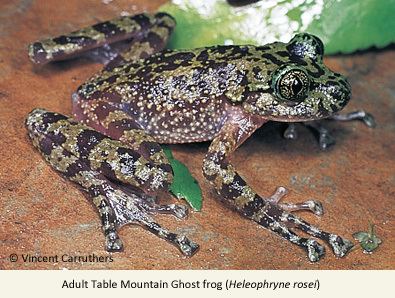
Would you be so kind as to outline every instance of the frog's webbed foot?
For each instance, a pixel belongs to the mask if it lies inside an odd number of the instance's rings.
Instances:
[[[268,200],[270,203],[278,205],[278,206],[284,210],[289,212],[294,211],[305,210],[310,211],[316,215],[319,216],[323,215],[324,212],[323,207],[321,202],[314,200],[309,200],[304,202],[298,203],[279,203],[279,202],[283,197],[287,195],[288,192],[286,188],[282,187],[278,187],[274,193],[274,194],[269,197]]]
[[[150,203],[146,203],[146,201],[141,199],[137,194],[128,194],[128,195],[118,192],[115,197],[111,200],[114,212],[116,215],[118,227],[132,223],[140,225],[155,235],[169,242],[174,245],[186,256],[191,256],[196,253],[199,247],[196,243],[188,239],[186,236],[177,234],[169,231],[154,221],[149,215],[150,212],[159,213],[171,214],[179,218],[184,218],[187,214],[186,207],[173,204],[167,205],[157,205]]]
[[[324,150],[331,146],[335,144],[335,139],[329,132],[321,123],[321,121],[309,121],[307,122],[301,122],[299,123],[309,128],[317,138],[320,148]],[[369,113],[368,113],[363,110],[359,110],[344,114],[335,114],[328,118],[327,119],[339,121],[348,121],[359,120],[364,122],[366,126],[373,128],[376,124],[374,117]],[[290,123],[286,129],[283,134],[284,138],[289,139],[297,139],[298,135],[297,130],[296,123]]]
[[[330,246],[337,257],[344,257],[353,246],[352,242],[337,235],[320,230],[319,228],[286,211],[279,205],[274,204],[269,201],[261,210],[257,210],[251,218],[261,225],[275,232],[284,238],[306,250],[309,260],[313,262],[319,261],[325,255],[325,248],[314,239],[301,237],[292,230],[294,229],[298,229],[316,238],[322,239],[324,241]]]
[[[280,199],[284,197],[287,193],[287,190],[283,187],[278,187],[273,195],[267,199],[269,204],[264,207],[265,212],[265,216],[259,218],[258,223],[270,229],[290,241],[304,248],[308,255],[309,260],[313,262],[317,261],[325,254],[325,250],[323,246],[313,239],[304,238],[299,236],[290,229],[294,228],[299,229],[312,236],[323,240],[330,246],[337,257],[343,257],[354,245],[348,240],[344,239],[337,235],[326,232],[294,215],[288,212],[302,210],[308,210],[317,215],[323,215],[323,208],[321,203],[317,201],[311,200],[301,203],[279,203]],[[274,219],[271,223],[267,218]],[[259,214],[262,212],[259,211],[254,214]]]
[[[320,230],[318,227],[312,225],[300,218],[292,214],[288,213],[284,213],[281,218],[284,223],[290,226],[294,226],[296,228],[317,238],[319,238],[326,242],[332,249],[334,253],[337,257],[344,257],[347,253],[353,246],[352,242],[337,235]]]
[[[324,254],[324,249],[319,243],[312,239],[301,238],[290,230],[290,228],[297,228],[308,234],[325,241],[332,249],[335,255],[342,258],[354,245],[348,240],[341,238],[340,236],[323,231],[298,217],[290,213],[291,211],[308,210],[317,215],[323,215],[323,208],[321,203],[317,201],[311,200],[301,203],[279,203],[280,199],[284,197],[287,193],[287,190],[283,187],[278,187],[272,196],[267,199],[270,205],[265,207],[266,213],[270,218],[272,213],[277,220],[267,225],[267,221],[260,221],[265,224],[271,229],[292,242],[307,249],[309,259],[312,261],[318,261]]]
[[[170,232],[155,222],[149,220],[147,221],[140,221],[140,225],[141,225],[145,228],[152,233],[176,246],[184,255],[189,257],[195,254],[199,248],[198,244],[188,239],[185,235],[181,235]]]

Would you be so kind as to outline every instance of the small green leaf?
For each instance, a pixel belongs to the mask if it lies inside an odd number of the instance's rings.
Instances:
[[[359,241],[360,242],[365,241],[369,238],[369,234],[366,232],[359,231],[361,232],[354,233],[353,236],[354,239]]]
[[[368,239],[367,241],[361,242],[361,245],[364,250],[364,252],[369,253],[370,253],[375,250],[378,246],[378,243],[374,241],[372,240],[374,239]]]
[[[162,148],[167,158],[170,160],[174,159],[174,157],[171,150],[168,146],[162,146]]]
[[[201,190],[197,181],[193,177],[186,166],[178,160],[174,158],[171,151],[169,147],[163,146],[164,151],[173,169],[174,174],[174,178],[173,182],[170,187],[170,191],[179,199],[185,199],[189,204],[195,211],[200,211],[202,207],[202,195]]]
[[[370,223],[369,224],[369,231],[367,232],[360,231],[353,234],[353,237],[360,242],[360,244],[363,249],[365,253],[372,253],[382,242],[380,238],[375,234],[374,229],[374,225]]]

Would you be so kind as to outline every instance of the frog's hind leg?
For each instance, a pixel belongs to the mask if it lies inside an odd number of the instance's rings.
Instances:
[[[126,193],[132,196],[138,195],[145,203],[144,208],[148,213],[153,214],[169,214],[174,216],[179,219],[185,219],[188,215],[188,207],[184,205],[172,204],[157,204],[155,198],[148,195],[138,190],[131,190],[130,187],[122,187],[122,190]]]
[[[158,49],[164,46],[171,31],[175,25],[174,19],[166,13],[158,13],[154,15],[144,13],[132,16],[122,16],[112,20],[99,23],[64,35],[35,42],[29,45],[29,56],[32,61],[37,64],[44,64],[53,61],[65,60],[71,58],[90,52],[92,59],[98,58],[104,62],[109,61],[116,57],[122,51],[128,48],[127,44],[141,41],[145,39],[152,42],[153,47]],[[154,32],[149,38],[148,32]],[[147,49],[141,49],[142,52]],[[156,33],[156,36],[152,36]]]
[[[86,100],[80,99],[79,95],[75,94],[78,99],[73,99],[73,116],[79,121],[88,125],[101,133],[109,136],[120,141],[125,144],[132,150],[137,152],[153,165],[151,167],[160,167],[172,179],[172,169],[166,156],[160,145],[156,141],[153,137],[149,135],[137,121],[121,109],[117,108],[116,104],[101,99],[95,100],[95,104],[85,104]]]
[[[145,161],[134,151],[127,147],[122,147],[122,143],[108,138],[98,132],[65,116],[40,109],[36,109],[30,113],[26,121],[27,128],[34,144],[53,168],[78,185],[93,199],[93,203],[97,208],[101,219],[106,240],[105,248],[109,251],[121,251],[123,246],[116,229],[127,223],[138,223],[160,237],[169,241],[180,249],[184,254],[189,256],[196,252],[198,245],[183,236],[172,233],[161,227],[150,218],[149,213],[155,212],[160,213],[170,213],[180,218],[185,217],[186,213],[184,207],[178,207],[171,205],[156,205],[154,198],[150,198],[147,194],[138,195],[125,186],[121,181],[139,182],[143,177],[145,181],[155,181],[151,185],[157,190],[163,188],[167,189],[166,181],[173,176],[167,176],[164,170],[160,176],[155,170],[159,171],[160,167]],[[158,182],[163,182],[163,185],[158,185]]]
[[[105,246],[107,251],[119,251],[124,248],[116,230],[127,224],[137,224],[145,228],[152,233],[176,246],[184,255],[191,256],[198,250],[199,246],[185,236],[173,233],[162,227],[149,216],[149,213],[158,213],[171,214],[179,218],[183,218],[187,215],[185,207],[173,205],[157,205],[147,199],[147,195],[134,193],[129,191],[125,192],[101,175],[93,171],[85,171],[80,174],[75,176],[72,180],[80,184],[84,184],[88,183],[91,185],[86,189],[91,196],[96,195],[93,199],[94,204],[98,209],[102,222],[103,230],[106,240]]]

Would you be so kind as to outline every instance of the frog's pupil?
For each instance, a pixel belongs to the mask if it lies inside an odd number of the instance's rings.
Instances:
[[[295,77],[292,83],[292,86],[291,86],[293,94],[296,96],[298,96],[300,92],[303,88],[303,85],[301,81],[298,77]]]

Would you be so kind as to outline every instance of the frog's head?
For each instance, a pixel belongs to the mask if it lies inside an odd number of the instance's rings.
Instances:
[[[265,61],[256,62],[253,73],[249,78],[248,83],[249,94],[243,104],[245,110],[251,113],[261,115],[271,120],[280,121],[304,121],[325,118],[342,109],[347,103],[351,96],[351,88],[345,77],[330,70],[323,64],[323,44],[319,38],[309,34],[298,34],[287,43],[281,43],[277,42],[269,45],[256,48]]]

